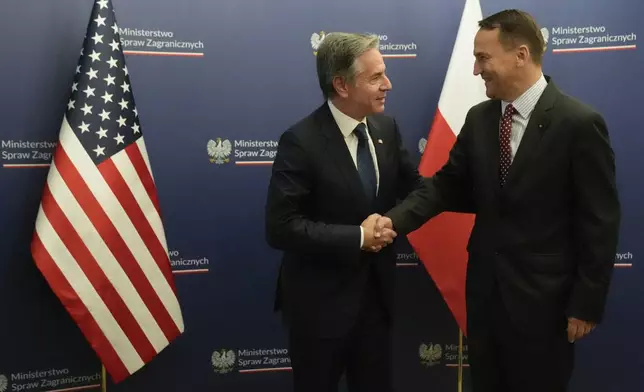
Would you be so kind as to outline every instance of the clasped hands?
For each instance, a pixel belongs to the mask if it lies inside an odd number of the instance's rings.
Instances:
[[[383,248],[392,243],[397,234],[393,229],[393,223],[388,217],[384,217],[378,214],[372,214],[362,222],[361,226],[363,229],[363,243],[362,250],[373,252],[378,252]]]

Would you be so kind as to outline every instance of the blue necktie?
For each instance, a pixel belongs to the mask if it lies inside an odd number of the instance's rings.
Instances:
[[[377,182],[374,162],[370,151],[366,127],[365,123],[359,123],[355,128],[354,132],[358,138],[357,159],[357,169],[366,194],[369,201],[371,202],[375,199],[377,190]]]

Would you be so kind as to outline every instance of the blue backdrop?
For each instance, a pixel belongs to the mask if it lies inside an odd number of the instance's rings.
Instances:
[[[284,330],[272,308],[279,255],[264,242],[263,209],[273,154],[281,132],[322,103],[315,74],[313,38],[333,30],[379,33],[393,89],[388,98],[386,112],[397,117],[408,149],[419,159],[419,140],[426,136],[434,114],[465,0],[439,2],[414,0],[300,1],[114,0],[121,37],[157,186],[187,332],[144,369],[109,391],[265,391],[290,391],[289,363]],[[0,48],[1,123],[0,290],[0,391],[47,391],[85,386],[96,389],[100,381],[100,363],[33,263],[28,250],[48,163],[59,129],[93,2],[88,0],[61,0],[54,2],[9,0],[0,3]],[[573,391],[644,391],[643,367],[644,291],[638,257],[642,254],[644,182],[641,178],[643,136],[637,117],[642,106],[644,56],[636,44],[644,16],[644,4],[637,0],[539,0],[481,0],[484,16],[505,8],[520,8],[532,13],[549,34],[544,69],[565,91],[596,107],[606,118],[617,157],[618,181],[624,214],[620,241],[605,323],[579,345]],[[400,240],[394,362],[397,390],[456,391],[458,330],[446,306],[408,244]],[[207,154],[207,143],[229,140],[234,148],[227,162],[218,162]],[[213,365],[212,354],[233,351],[236,365],[228,368]],[[442,349],[434,362],[423,362],[418,353],[422,344]]]

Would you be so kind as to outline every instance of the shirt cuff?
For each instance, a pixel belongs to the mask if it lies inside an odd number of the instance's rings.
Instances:
[[[360,249],[362,249],[364,242],[364,231],[362,226],[358,226],[360,227]]]

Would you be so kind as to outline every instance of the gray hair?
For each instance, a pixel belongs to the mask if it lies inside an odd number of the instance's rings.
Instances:
[[[357,58],[367,51],[374,48],[379,49],[379,38],[377,35],[334,32],[326,35],[318,49],[316,63],[319,82],[324,98],[327,99],[334,96],[336,92],[333,86],[333,79],[340,76],[349,82],[353,81],[358,70],[356,69],[355,62]]]

